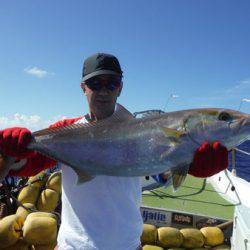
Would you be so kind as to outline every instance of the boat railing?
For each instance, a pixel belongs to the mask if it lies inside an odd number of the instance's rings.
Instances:
[[[235,149],[235,150],[242,153],[250,156],[250,153],[246,151],[236,148]]]
[[[250,153],[241,149],[237,148],[233,148],[231,152],[232,158],[232,168],[231,172],[233,176],[237,176],[236,165],[236,152],[237,152],[250,156]],[[229,188],[231,187],[231,190],[234,191],[239,203],[237,204],[242,204],[240,197],[231,178],[226,170],[224,172],[229,182],[226,189],[224,193],[227,193]]]
[[[237,152],[250,156],[250,152],[248,152],[238,148],[233,148],[231,154],[232,152],[232,171],[231,171],[234,176],[238,175],[235,173],[237,173],[236,170],[236,152]]]

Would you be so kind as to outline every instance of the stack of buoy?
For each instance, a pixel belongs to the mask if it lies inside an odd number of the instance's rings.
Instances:
[[[196,250],[207,249],[214,250],[218,249],[223,250],[229,250],[230,248],[228,245],[224,244],[224,235],[222,230],[218,227],[204,227],[200,229],[192,228],[187,228],[179,229],[171,227],[160,227],[158,228],[153,225],[147,224],[143,224],[143,232],[141,236],[141,241],[143,246],[143,250],[162,250],[166,249],[171,250],[180,250],[191,249]]]
[[[51,250],[55,249],[58,230],[59,226],[58,217],[53,213],[60,199],[61,193],[61,172],[56,172],[48,175],[43,171],[34,177],[30,177],[27,184],[20,192],[17,199],[20,205],[17,209],[15,214],[7,216],[0,220],[0,249],[11,250]],[[183,250],[188,249],[199,250],[203,249],[218,250],[227,250],[231,248],[224,243],[224,235],[222,230],[218,227],[204,227],[200,229],[188,228],[179,229],[171,227],[160,227],[158,228],[153,225],[148,224],[144,224],[141,239],[143,250]]]
[[[20,205],[17,209],[15,214],[7,216],[0,220],[0,249],[11,250],[26,250],[30,249],[35,250],[51,250],[55,249],[59,222],[57,215],[53,213],[57,205],[61,195],[61,172],[55,172],[49,175],[48,175],[43,171],[35,176],[29,178],[27,185],[19,193],[17,199]]]
[[[53,213],[43,212],[33,212],[28,215],[24,223],[22,230],[22,234],[24,241],[31,245],[35,246],[35,249],[39,249],[42,247],[45,249],[52,249],[56,246],[57,232],[57,218]]]

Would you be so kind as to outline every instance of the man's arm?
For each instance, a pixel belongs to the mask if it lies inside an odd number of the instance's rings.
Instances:
[[[9,175],[14,176],[31,176],[35,175],[41,171],[53,167],[58,163],[56,161],[45,156],[37,152],[31,151],[26,148],[32,139],[31,133],[28,129],[24,128],[8,128],[0,131],[0,151],[5,155],[17,158],[16,159],[16,164],[12,164],[14,169],[10,170]],[[50,128],[65,126],[73,124],[82,117],[72,119],[67,119],[57,122],[49,127]],[[18,168],[14,168],[17,164]],[[18,161],[20,163],[18,166]]]
[[[33,176],[37,174],[43,170],[50,168],[56,165],[57,163],[56,161],[41,154],[37,152],[33,152],[33,154],[27,158],[18,160],[18,161],[16,162],[23,161],[23,164],[20,164],[20,168],[18,169],[16,168],[9,171],[8,175],[13,176]]]

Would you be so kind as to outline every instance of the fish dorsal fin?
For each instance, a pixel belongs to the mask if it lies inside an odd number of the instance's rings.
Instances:
[[[176,191],[177,191],[177,190],[181,185],[184,181],[188,173],[189,167],[189,165],[183,165],[185,166],[178,167],[174,169],[171,169],[172,180],[173,190]]]
[[[145,111],[135,112],[134,115],[134,117],[139,118],[145,118],[158,117],[164,113],[165,113],[164,111],[160,110],[147,110]]]
[[[108,121],[112,121],[116,120],[117,121],[124,121],[134,119],[134,118],[133,114],[126,109],[126,108],[121,105],[117,103],[116,106],[116,108],[114,114],[108,118],[102,121],[105,121],[103,122]]]
[[[66,134],[72,130],[75,129],[81,129],[81,133],[88,132],[89,132],[89,129],[93,128],[102,127],[106,125],[111,124],[115,122],[120,122],[135,119],[132,113],[131,113],[125,108],[121,105],[120,104],[116,104],[116,108],[114,114],[109,117],[105,119],[98,121],[92,121],[88,123],[82,123],[51,128],[48,128],[35,132],[32,134],[35,139],[35,141],[39,141],[39,139],[44,139],[49,138],[54,135],[62,135]]]

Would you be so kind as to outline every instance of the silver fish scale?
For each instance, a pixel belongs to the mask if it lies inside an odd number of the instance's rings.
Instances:
[[[53,140],[47,140],[45,137],[44,141],[40,140],[39,144],[43,144],[44,153],[48,153],[53,155],[55,159],[63,157],[65,163],[69,163],[75,167],[91,165],[100,166],[100,170],[105,174],[109,174],[117,171],[117,168],[126,168],[129,173],[132,170],[139,169],[133,174],[138,174],[144,170],[146,174],[149,168],[155,168],[151,166],[163,164],[166,165],[162,161],[160,156],[169,149],[169,143],[168,139],[164,134],[162,130],[155,126],[153,128],[145,129],[145,124],[139,122],[138,125],[132,129],[128,126],[117,127],[110,130],[105,130],[94,133],[91,130],[89,133],[79,134],[77,138],[73,136],[69,137],[55,136]],[[72,155],[78,156],[72,159]],[[58,151],[61,155],[56,155]],[[86,171],[89,173],[92,171]]]

